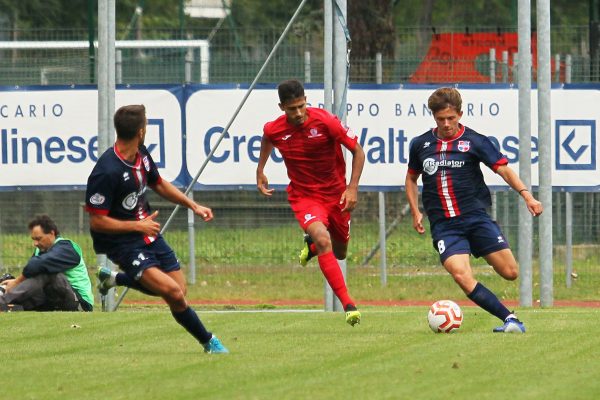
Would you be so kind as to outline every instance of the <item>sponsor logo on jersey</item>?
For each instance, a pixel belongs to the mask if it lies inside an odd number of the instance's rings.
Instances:
[[[143,163],[146,170],[148,173],[150,170],[150,166],[148,158],[148,156],[144,156],[143,159]]]
[[[282,139],[284,141],[288,140],[292,135],[290,134],[283,136]]]
[[[427,148],[429,147],[431,143],[429,142],[425,142],[423,146],[423,148]]]
[[[423,161],[423,171],[427,173],[428,175],[432,175],[437,172],[439,167],[455,168],[459,168],[464,167],[465,161],[459,160],[443,160],[437,161],[432,158],[428,158]]]
[[[435,160],[431,158],[428,158],[423,161],[423,169],[428,175],[432,175],[437,171],[438,167],[438,166]]]
[[[464,152],[468,152],[470,148],[470,141],[458,141],[458,145],[457,147],[459,151]]]
[[[105,196],[104,196],[99,193],[95,193],[97,194],[92,195],[89,200],[91,204],[98,205],[99,205],[103,204],[105,200]]]
[[[123,175],[123,180],[126,181],[130,179],[129,173],[128,172],[124,172]]]
[[[135,208],[138,202],[138,194],[137,192],[133,192],[128,195],[125,198],[122,202],[122,206],[127,210],[131,211]]]

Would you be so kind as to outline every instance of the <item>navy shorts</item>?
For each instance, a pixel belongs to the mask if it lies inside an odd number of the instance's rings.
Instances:
[[[456,254],[471,254],[476,257],[481,257],[500,250],[509,248],[509,244],[500,229],[497,223],[484,211],[477,211],[462,215],[437,221],[431,226],[431,233],[434,247],[439,254],[442,263],[449,257]]]
[[[137,247],[123,248],[114,253],[107,254],[107,257],[129,276],[136,281],[140,279],[144,271],[151,267],[158,267],[165,273],[179,270],[180,266],[179,261],[176,257],[174,252],[161,235],[155,241],[148,245]]]

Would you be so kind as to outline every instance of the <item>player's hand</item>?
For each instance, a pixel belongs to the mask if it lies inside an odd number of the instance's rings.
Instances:
[[[541,215],[543,211],[543,206],[541,202],[532,197],[526,201],[526,205],[529,211],[534,217],[537,216]]]
[[[268,180],[265,174],[261,172],[257,172],[257,188],[260,193],[268,197],[272,196],[274,189],[269,189],[268,186]]]
[[[209,208],[196,203],[192,209],[195,214],[199,216],[206,222],[211,221],[213,218],[213,214],[211,209]]]
[[[425,229],[422,223],[423,219],[423,217],[422,213],[418,212],[415,214],[413,214],[413,227],[419,234],[423,234],[425,233]]]
[[[356,188],[347,187],[343,193],[340,199],[340,204],[344,204],[344,209],[343,207],[342,212],[350,212],[354,210],[356,206],[357,202],[358,192]]]
[[[525,191],[522,191],[522,196],[526,204],[526,206],[529,211],[534,217],[539,215],[542,214],[543,210],[543,206],[541,202],[535,199],[531,193],[527,190],[523,190]]]
[[[4,286],[6,292],[8,292],[14,287],[17,285],[16,279],[9,279],[2,282],[2,286]]]
[[[142,233],[147,236],[155,236],[159,234],[161,227],[159,223],[154,220],[157,218],[159,211],[155,211],[151,215],[143,219],[138,222],[138,231]]]

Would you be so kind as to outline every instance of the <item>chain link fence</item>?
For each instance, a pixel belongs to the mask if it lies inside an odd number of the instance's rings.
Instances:
[[[488,50],[473,55],[473,46],[507,46],[509,71],[506,81],[514,82],[513,74],[516,45],[510,46],[508,39],[516,40],[514,29],[481,27],[466,33],[441,28],[434,33],[431,29],[415,28],[397,28],[394,55],[383,55],[383,83],[427,83],[421,79],[427,79],[431,82],[453,82],[470,83],[489,82],[490,59]],[[223,27],[212,37],[210,30],[187,30],[183,36],[180,30],[145,30],[140,36],[145,40],[210,39],[210,83],[236,83],[252,81],[282,31],[271,29],[236,29]],[[10,41],[3,41],[0,53],[0,85],[75,84],[96,83],[95,70],[95,52],[88,49],[10,49]],[[289,33],[261,78],[261,82],[278,82],[291,76],[314,82],[323,82],[323,38],[318,34],[301,30]],[[154,49],[122,49],[122,83],[177,83],[186,81],[186,49],[158,48]],[[590,59],[589,42],[589,26],[555,26],[552,30],[552,54],[559,56],[559,74],[556,81],[564,81],[566,55],[572,59],[572,82],[598,82],[600,78],[597,67],[600,61]],[[0,31],[0,37],[16,38],[20,41],[89,41],[86,30],[28,30],[24,31]],[[375,55],[370,59],[358,59],[351,54],[350,83],[375,83]],[[195,53],[191,73],[192,81],[199,82],[201,57]],[[424,78],[418,73],[426,64],[452,73],[434,73]],[[502,82],[503,55],[498,51],[495,60],[498,82]],[[463,46],[445,47],[439,43],[441,38],[454,43],[463,43]],[[117,32],[117,39],[125,34]],[[535,44],[535,32],[531,40]]]
[[[318,299],[320,274],[315,262],[308,268],[300,268],[297,257],[302,245],[302,233],[289,208],[284,191],[276,192],[274,198],[266,199],[252,191],[201,191],[193,193],[196,200],[211,207],[216,215],[212,223],[195,222],[196,284],[203,288],[202,297],[217,300],[244,297],[240,290],[258,280],[268,279],[272,287],[291,288],[278,296],[288,299],[302,296],[306,291],[295,292],[292,281],[304,279],[316,288],[314,294]],[[378,193],[362,192],[358,207],[353,214],[351,238],[348,256],[348,278],[354,294],[364,300],[385,300],[402,299],[402,293],[411,280],[439,275],[449,279],[440,266],[429,235],[419,236],[412,230],[412,219],[407,211],[404,192],[389,192],[385,194],[386,208],[386,225],[388,229],[386,287],[382,288],[379,251]],[[63,235],[77,241],[83,249],[88,267],[93,271],[96,261],[89,234],[88,215],[83,209],[84,193],[79,191],[0,193],[0,270],[17,274],[34,251],[27,227],[28,220],[38,213],[48,213],[56,220]],[[596,193],[573,193],[573,266],[570,289],[566,283],[566,214],[565,193],[555,193],[553,207],[555,294],[557,300],[598,298],[598,284],[600,280],[600,195]],[[518,251],[517,235],[518,225],[518,196],[511,191],[496,193],[496,217],[514,251]],[[189,275],[188,219],[186,210],[180,210],[165,235],[181,260],[185,272]],[[151,193],[151,205],[160,212],[158,220],[164,224],[174,208]],[[474,260],[474,269],[490,280],[493,274],[482,259]],[[518,288],[513,284],[505,298],[518,298]],[[537,250],[540,243],[534,243],[534,271],[537,270]],[[250,292],[247,297],[260,297],[265,294]],[[432,293],[422,293],[425,298],[436,292],[432,288]],[[535,225],[534,240],[538,236]]]
[[[274,288],[287,287],[287,291],[277,295],[284,298],[302,298],[306,292],[296,291],[285,282],[304,280],[318,288],[322,281],[318,268],[298,268],[297,254],[302,244],[302,234],[289,208],[283,190],[267,201],[252,191],[200,191],[193,194],[198,201],[213,208],[217,219],[209,225],[195,221],[196,265],[199,277],[195,285],[206,299],[260,298],[265,294],[252,288],[257,276],[270,280]],[[439,275],[449,279],[442,270],[428,235],[422,238],[415,235],[403,192],[386,192],[386,224],[389,232],[387,252],[387,286],[382,289],[379,265],[378,238],[378,193],[364,192],[353,216],[352,233],[348,258],[349,282],[355,296],[360,299],[389,300],[403,298],[404,288],[418,279]],[[89,267],[95,266],[95,257],[88,232],[88,216],[83,210],[84,193],[80,191],[0,192],[0,269],[14,273],[19,271],[32,253],[32,245],[26,228],[28,220],[38,213],[48,213],[56,220],[64,236],[74,239],[82,246]],[[600,195],[596,193],[573,193],[573,286],[566,289],[566,214],[565,193],[556,192],[554,198],[553,212],[555,284],[555,299],[590,299],[600,297]],[[0,50],[0,84],[11,86],[47,84],[95,84],[95,54],[87,49],[4,49]],[[222,28],[210,41],[210,83],[248,82],[252,80],[281,31],[259,29],[245,30]],[[437,34],[428,29],[397,29],[395,56],[383,56],[383,83],[409,83],[424,60],[451,65],[454,71],[476,71],[471,80],[467,77],[461,83],[476,82],[481,75],[489,78],[490,65],[489,50],[473,60],[451,53],[427,58]],[[323,38],[306,32],[293,32],[285,41],[262,77],[260,82],[277,82],[290,76],[313,82],[323,82]],[[128,49],[122,51],[122,83],[174,83],[186,81],[186,49]],[[570,54],[572,61],[572,82],[596,82],[600,80],[589,57],[588,26],[555,27],[552,32],[552,53],[561,55],[555,81],[564,81],[564,57]],[[517,239],[517,196],[512,192],[498,192],[495,213],[514,250],[518,252]],[[180,211],[166,234],[187,272],[189,261],[187,211]],[[0,37],[16,38],[20,41],[61,40],[87,40],[87,31],[67,30],[55,31],[30,30],[18,32],[0,32]],[[356,59],[351,56],[351,83],[375,83],[375,59]],[[494,62],[497,82],[513,80],[514,54],[510,52],[507,64],[499,53]],[[143,32],[143,39],[182,39],[181,31],[156,30]],[[173,208],[152,195],[151,202],[160,212],[160,221],[164,223]],[[186,31],[185,39],[207,39],[210,31]],[[473,31],[499,36],[511,30],[494,28],[471,29]],[[200,75],[200,61],[197,53],[191,66],[192,81]],[[518,288],[514,285],[501,295],[507,298],[518,298]],[[484,275],[491,271],[480,261],[475,261],[475,268]],[[422,294],[424,298],[435,296],[435,284],[430,291]],[[453,31],[438,29],[450,35]]]

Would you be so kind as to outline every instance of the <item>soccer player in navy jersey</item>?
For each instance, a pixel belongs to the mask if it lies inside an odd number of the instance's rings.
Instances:
[[[350,212],[356,207],[359,181],[365,161],[364,153],[355,135],[334,116],[325,110],[307,106],[303,85],[298,80],[288,80],[278,84],[279,108],[285,113],[275,120],[265,124],[256,174],[258,191],[262,194],[270,197],[275,189],[268,188],[268,180],[264,173],[264,167],[274,147],[278,149],[282,155],[290,182],[287,188],[288,200],[299,224],[306,233],[305,246],[299,260],[303,265],[316,254],[321,271],[346,311],[346,322],[352,326],[360,322],[361,315],[350,296],[337,260],[346,258],[350,226]],[[341,146],[353,153],[350,182],[346,184],[346,166]]]
[[[162,179],[156,166],[144,143],[147,122],[144,105],[127,105],[118,109],[113,117],[117,136],[114,146],[105,151],[99,159],[88,179],[86,195],[86,208],[90,216],[90,229],[96,253],[104,253],[124,272],[118,273],[102,267],[98,273],[100,291],[103,295],[112,287],[117,285],[130,287],[151,295],[161,296],[168,305],[175,320],[199,341],[207,353],[227,353],[228,351],[213,334],[205,328],[195,311],[187,305],[185,280],[178,260],[173,251],[160,234],[160,224],[156,221],[157,211],[152,213],[145,193],[148,185],[163,198],[192,210],[205,221],[213,220],[213,214],[210,208],[198,204],[186,196],[168,181]]]
[[[453,88],[439,88],[428,98],[428,107],[432,111],[437,127],[415,138],[410,147],[408,170],[405,183],[407,198],[412,212],[413,226],[418,233],[424,234],[423,216],[419,210],[417,180],[420,175],[423,181],[422,198],[423,205],[429,219],[434,248],[438,251],[442,264],[469,298],[479,306],[504,322],[502,326],[494,328],[493,332],[508,332],[525,333],[525,328],[522,322],[500,302],[497,296],[475,279],[469,260],[470,254],[484,258],[500,276],[508,280],[515,280],[518,275],[518,265],[500,228],[485,211],[491,204],[490,192],[483,179],[480,163],[484,164],[502,177],[505,182],[523,198],[530,213],[535,217],[543,212],[542,204],[534,198],[517,175],[508,165],[508,160],[494,146],[488,138],[459,123],[462,116],[460,92]]]

